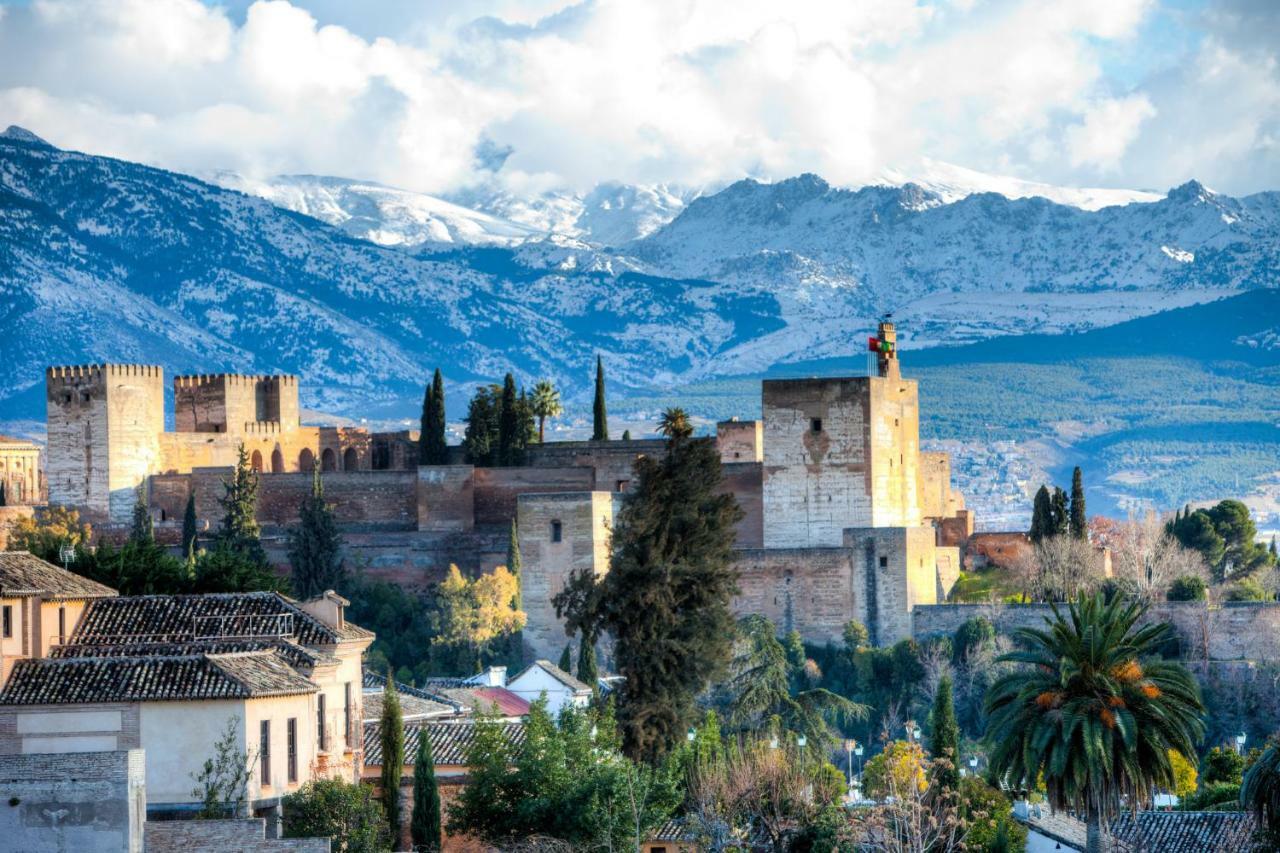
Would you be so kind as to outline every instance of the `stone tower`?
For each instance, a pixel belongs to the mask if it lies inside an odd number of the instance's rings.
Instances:
[[[287,375],[267,375],[212,374],[174,377],[175,430],[182,433],[203,432],[241,434],[255,431],[248,425],[268,423],[279,424],[281,430],[295,430],[299,427],[298,377]]]
[[[161,458],[160,437],[164,427],[163,371],[159,366],[103,364],[82,366],[52,367],[46,371],[46,394],[48,431],[47,480],[50,504],[78,506],[92,518],[122,523],[129,521],[139,485],[159,468]]]

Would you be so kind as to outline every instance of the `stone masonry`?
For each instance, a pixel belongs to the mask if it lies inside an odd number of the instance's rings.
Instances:
[[[143,829],[145,821],[145,768],[143,751],[137,749],[111,752],[71,752],[51,754],[0,755],[0,788],[6,801],[0,803],[0,848],[28,853],[65,853],[70,850],[86,853],[140,853],[143,849]]]

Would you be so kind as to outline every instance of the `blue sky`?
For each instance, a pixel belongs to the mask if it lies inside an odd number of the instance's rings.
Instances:
[[[911,174],[933,160],[1055,184],[1164,189],[1194,177],[1234,195],[1280,187],[1280,2],[1253,0],[906,0],[785,4],[770,0],[583,0],[464,0],[454,3],[275,0],[36,0],[0,3],[0,124],[20,124],[61,145],[192,171],[226,168],[257,175],[305,172],[367,178],[422,191],[446,192],[480,181],[496,181],[517,192],[562,187],[583,188],[604,180],[703,186],[749,176],[774,180],[810,170],[842,186],[871,182],[888,168]]]

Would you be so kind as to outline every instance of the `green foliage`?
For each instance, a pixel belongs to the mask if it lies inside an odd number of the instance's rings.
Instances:
[[[882,751],[867,761],[863,771],[863,784],[865,793],[870,797],[880,799],[890,796],[901,797],[913,788],[923,793],[928,787],[923,750],[918,744],[896,740],[888,743]]]
[[[509,653],[512,635],[521,630],[525,622],[525,614],[512,606],[518,595],[516,579],[505,567],[499,566],[474,578],[464,578],[456,566],[451,565],[446,579],[437,587],[435,625],[437,632],[431,641],[433,650],[454,660],[453,668],[469,674],[481,671],[487,662],[505,659]]]
[[[415,760],[413,782],[413,805],[410,828],[414,850],[427,853],[440,850],[442,838],[441,807],[438,785],[434,770],[434,760],[427,730],[424,726],[419,736],[419,749]]]
[[[384,691],[382,712],[379,724],[379,737],[382,753],[380,780],[383,810],[394,837],[398,836],[401,823],[401,795],[400,786],[405,758],[404,732],[401,708],[393,674],[388,670]]]
[[[1240,804],[1253,812],[1259,824],[1270,837],[1271,842],[1280,841],[1280,736],[1273,736],[1262,753],[1244,775],[1240,793]]]
[[[1240,783],[1217,782],[1210,784],[1201,784],[1195,792],[1180,801],[1179,809],[1185,811],[1234,811],[1240,809]]]
[[[595,387],[593,405],[593,430],[592,441],[605,441],[609,440],[605,387],[605,382],[602,358],[598,355],[595,382]]]
[[[1085,815],[1091,838],[1096,838],[1102,822],[1117,812],[1124,797],[1133,804],[1143,803],[1155,787],[1171,788],[1176,782],[1168,751],[1191,755],[1204,732],[1203,707],[1196,682],[1180,664],[1159,660],[1156,652],[1173,629],[1167,624],[1137,625],[1146,605],[1081,594],[1065,616],[1055,605],[1054,618],[1045,630],[1020,628],[1014,635],[1021,648],[1000,658],[1023,666],[994,682],[987,695],[990,768],[997,778],[1010,787],[1034,788],[1042,777],[1053,808],[1073,808]]]
[[[241,592],[270,590],[282,591],[285,585],[282,577],[266,562],[257,560],[247,551],[236,550],[225,542],[219,542],[212,551],[202,552],[196,557],[191,592],[204,593]]]
[[[1184,516],[1170,525],[1170,531],[1183,546],[1200,552],[1213,571],[1215,580],[1220,582],[1229,578],[1245,576],[1257,570],[1274,564],[1275,560],[1266,546],[1256,542],[1256,527],[1245,504],[1235,500],[1225,500],[1208,509],[1199,509]]]
[[[1000,851],[1025,851],[1027,843],[1027,829],[1013,817],[1012,804],[1004,793],[977,776],[970,775],[960,781],[960,807],[961,817],[967,828],[965,839],[965,849],[993,853]]]
[[[1070,528],[1070,518],[1067,493],[1059,487],[1055,486],[1053,492],[1051,500],[1051,515],[1053,535],[1068,535]]]
[[[313,483],[310,495],[304,499],[299,511],[299,524],[288,533],[288,556],[292,571],[291,580],[294,594],[303,599],[313,598],[328,590],[340,590],[346,587],[346,574],[342,556],[343,538],[338,529],[331,507],[325,502],[320,469],[318,465],[313,468]]]
[[[1207,587],[1203,578],[1193,575],[1188,575],[1177,578],[1170,587],[1167,596],[1168,601],[1202,601],[1207,599]]]
[[[1242,782],[1243,774],[1245,767],[1245,758],[1234,749],[1229,747],[1212,747],[1202,760],[1200,776],[1202,784],[1209,785],[1224,783],[1239,786]]]
[[[192,791],[192,798],[202,805],[197,814],[198,819],[242,818],[246,805],[249,778],[257,758],[241,751],[239,744],[239,725],[235,716],[227,719],[222,734],[213,745],[213,754],[205,760],[200,769],[190,774],[195,786]]]
[[[319,837],[331,839],[333,853],[381,853],[391,848],[391,835],[381,806],[374,797],[372,787],[366,784],[350,783],[338,778],[318,777],[283,798],[283,834],[285,838],[300,838]]]
[[[61,566],[60,550],[65,545],[75,550],[77,566],[88,552],[92,536],[91,527],[80,519],[79,514],[76,510],[54,505],[42,510],[30,517],[19,518],[10,529],[7,549],[11,551],[27,551],[40,558]]]
[[[425,392],[421,417],[418,453],[419,465],[439,465],[448,463],[448,450],[445,432],[446,428],[445,395],[441,371],[437,368]]]
[[[571,644],[567,643],[560,657],[557,666],[563,671],[567,673],[572,672],[572,659]]]
[[[737,586],[731,562],[735,526],[743,514],[732,495],[722,493],[720,457],[711,439],[691,439],[675,433],[667,441],[667,453],[659,459],[645,454],[636,460],[634,486],[626,496],[614,528],[611,569],[597,585],[571,576],[569,587],[555,599],[558,614],[567,614],[570,623],[587,625],[592,636],[605,629],[614,639],[617,670],[624,677],[619,710],[628,755],[661,758],[682,738],[694,712],[694,699],[728,663],[734,622],[729,605]]]
[[[930,752],[935,761],[933,766],[934,783],[944,790],[956,790],[959,784],[962,759],[959,753],[959,731],[954,708],[953,681],[948,675],[940,680],[930,718],[931,731],[930,742]]]
[[[545,420],[556,417],[563,413],[563,408],[560,398],[560,393],[551,382],[543,380],[535,384],[530,397],[530,407],[533,414],[537,419],[538,429],[538,442],[542,443],[545,439]]]
[[[225,513],[216,539],[217,548],[231,551],[262,567],[267,565],[266,556],[260,541],[260,532],[256,516],[259,475],[251,466],[245,446],[241,444],[237,449],[237,463],[231,480],[224,483],[225,494],[219,501]]]
[[[1071,535],[1079,539],[1086,539],[1088,535],[1088,526],[1081,467],[1077,466],[1073,470],[1070,500],[1069,526]]]
[[[511,373],[507,373],[504,378],[499,414],[498,451],[498,464],[505,466],[515,465],[522,461],[524,442],[521,434],[520,413],[517,407],[517,393],[514,378]]]
[[[104,541],[94,553],[87,552],[71,566],[76,572],[115,589],[122,595],[177,594],[191,592],[194,588],[194,578],[184,563],[170,555],[167,550],[152,540],[145,542],[128,541],[118,548]]]
[[[996,635],[995,627],[985,616],[974,616],[965,621],[956,631],[953,640],[953,664],[958,667],[967,659],[974,650],[993,641]]]
[[[130,542],[140,544],[155,543],[153,522],[146,498],[145,488],[141,484],[137,490],[137,498],[132,512],[131,527],[129,537]]]
[[[622,441],[631,441],[632,437],[629,429],[625,429],[622,435]]]
[[[189,494],[184,513],[182,535],[181,553],[184,559],[193,560],[198,548],[198,542],[197,519],[195,503],[195,497],[194,492]]]
[[[449,662],[440,658],[438,668],[431,656],[436,650],[432,648],[431,641],[435,635],[433,598],[422,591],[408,589],[396,583],[370,579],[363,575],[355,575],[350,579],[344,595],[351,601],[345,614],[349,620],[374,632],[377,638],[366,654],[366,668],[376,671],[383,671],[389,666],[396,672],[398,680],[420,682],[430,675],[469,675],[473,673],[451,671]]]
[[[1047,537],[1054,535],[1055,524],[1054,524],[1051,498],[1047,486],[1041,485],[1034,498],[1030,537],[1033,542],[1038,542]]]
[[[523,464],[526,449],[536,438],[536,427],[530,402],[523,392],[517,395],[513,377],[507,373],[503,385],[491,385],[478,388],[469,405],[464,442],[467,458],[470,463],[483,466],[513,466]]]
[[[1247,577],[1228,587],[1226,593],[1225,600],[1235,602],[1263,602],[1272,600],[1273,596],[1256,578]]]
[[[598,670],[595,646],[584,632],[580,640],[578,667],[577,675],[579,680],[595,691],[598,678]]]
[[[867,628],[860,622],[856,620],[850,620],[843,625],[842,635],[846,650],[850,655],[867,646],[869,641],[869,634]]]
[[[0,507],[7,506],[7,498],[5,488],[5,482],[0,480]]]
[[[502,737],[500,726],[482,721],[468,759],[470,777],[449,814],[449,833],[469,833],[497,847],[514,840],[543,836],[560,839],[580,849],[638,849],[649,833],[668,817],[681,800],[674,763],[652,767],[630,761],[618,751],[619,736],[608,706],[596,712],[565,708],[557,725],[547,712],[545,700],[535,701],[527,718],[523,744],[515,748]]]

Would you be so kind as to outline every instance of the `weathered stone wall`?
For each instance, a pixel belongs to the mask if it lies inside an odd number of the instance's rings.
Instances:
[[[298,381],[296,376],[282,375],[267,375],[212,374],[174,377],[175,429],[180,432],[217,433],[224,432],[243,433],[245,424],[259,422],[278,423],[285,432],[299,427]]]
[[[518,496],[524,493],[585,492],[593,490],[596,479],[594,469],[586,467],[513,467],[509,468],[477,468],[474,472],[474,522],[477,527],[498,527],[507,530],[516,516]]]
[[[555,442],[528,448],[526,464],[533,467],[544,468],[584,467],[594,469],[595,473],[592,489],[596,491],[625,491],[633,477],[633,467],[636,459],[641,455],[660,456],[665,455],[665,441],[655,439],[597,442],[592,441],[570,442]]]
[[[143,849],[143,829],[145,818],[145,770],[142,750],[105,752],[74,752],[51,754],[0,755],[0,788],[7,802],[0,804],[0,848],[26,853],[64,853],[69,850],[90,853],[140,853]]]
[[[763,501],[762,464],[757,462],[722,463],[723,484],[722,490],[733,494],[745,515],[735,527],[735,547],[747,549],[763,547],[764,508]]]
[[[1143,622],[1171,622],[1177,630],[1184,652],[1196,658],[1220,661],[1243,660],[1280,660],[1280,603],[1229,603],[1218,606],[1209,606],[1201,602],[1164,602],[1153,605],[1144,617]],[[912,613],[912,634],[918,638],[953,634],[958,627],[973,616],[981,615],[991,620],[1000,631],[1007,633],[1021,627],[1043,627],[1045,618],[1053,616],[1051,606],[1044,604],[990,606],[970,604],[940,604],[918,607]]]
[[[872,527],[913,527],[922,523],[919,465],[919,416],[918,387],[916,381],[897,378],[873,378],[869,381],[870,417],[868,436],[870,446]]]
[[[957,505],[956,495],[951,485],[951,466],[949,453],[944,452],[928,451],[919,453],[920,475],[921,512],[924,518],[939,519],[953,517],[962,506]]]
[[[734,551],[734,567],[739,575],[739,595],[734,599],[733,610],[739,616],[757,614],[765,616],[781,631],[797,630],[806,641],[814,643],[840,643],[844,624],[851,619],[867,622],[864,575],[853,551],[843,548],[787,549],[756,549]]]
[[[722,421],[717,424],[717,436],[716,441],[722,463],[763,462],[763,422],[758,420],[744,421],[733,419],[728,421]]]
[[[936,521],[939,545],[951,547],[963,547],[974,533],[974,515],[971,510],[963,509],[958,509],[953,517],[943,518]]]
[[[577,569],[589,569],[602,576],[609,568],[609,536],[615,513],[615,492],[595,492],[520,495],[518,502],[518,526],[522,560],[522,601],[528,620],[524,635],[526,644],[535,656],[554,659],[566,643],[562,620],[557,618],[551,599],[562,590],[569,575]]]
[[[961,570],[961,553],[959,547],[942,545],[937,545],[936,550],[937,572],[937,587],[936,602],[946,601],[959,578],[959,574]]]
[[[227,851],[243,851],[247,853],[329,853],[331,846],[329,838],[266,839],[266,821],[261,818],[250,819],[150,821],[145,826],[146,853],[223,853]]]
[[[969,569],[979,569],[991,566],[1008,568],[1021,559],[1031,557],[1032,549],[1029,537],[1026,532],[1015,531],[1011,532],[975,532],[967,541],[964,558],[965,567]]]
[[[417,468],[418,529],[422,531],[441,532],[468,532],[474,528],[475,508],[474,466],[468,465],[449,465],[445,466],[425,466]]]
[[[855,560],[860,561],[863,568],[867,617],[865,621],[873,645],[888,645],[910,636],[912,631],[911,610],[918,605],[936,603],[938,586],[935,535],[932,527],[891,528],[878,527],[846,530],[846,546],[855,552]]]

